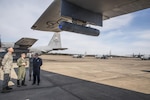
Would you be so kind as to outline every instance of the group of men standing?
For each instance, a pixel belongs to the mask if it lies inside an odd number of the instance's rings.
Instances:
[[[8,86],[8,82],[10,81],[10,76],[11,70],[13,66],[13,58],[12,54],[14,51],[14,49],[10,47],[9,49],[8,47],[8,52],[7,52],[2,60],[2,69],[4,73],[3,78],[4,76],[3,80],[2,89],[2,93],[6,93],[11,91],[12,89],[12,88]],[[36,82],[37,79],[37,85],[39,85],[40,81],[40,68],[42,65],[42,59],[38,57],[38,56],[37,52],[36,54],[31,56],[29,59],[29,81],[31,81],[32,73],[33,75],[33,81],[32,85],[34,85]],[[27,62],[25,53],[22,53],[20,58],[17,61],[18,71],[17,75],[18,75],[17,83],[17,87],[26,86],[28,85],[25,84],[26,70]]]

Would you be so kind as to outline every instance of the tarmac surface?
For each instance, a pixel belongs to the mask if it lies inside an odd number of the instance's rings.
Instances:
[[[93,57],[77,58],[73,58],[70,56],[45,55],[44,55],[40,57],[43,59],[43,65],[41,68],[41,81],[40,85],[32,85],[32,81],[29,81],[28,72],[28,67],[27,69],[26,78],[26,82],[27,86],[17,87],[16,84],[17,74],[16,76],[17,68],[16,62],[14,64],[14,69],[12,69],[11,80],[8,84],[14,89],[8,93],[0,93],[0,100],[150,100],[150,60],[143,61],[137,58],[115,58],[103,60],[104,59],[96,59]],[[2,87],[3,74],[0,69],[0,90]]]

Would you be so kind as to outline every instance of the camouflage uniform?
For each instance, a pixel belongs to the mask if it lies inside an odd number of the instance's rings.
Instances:
[[[9,53],[5,54],[4,59],[3,57],[2,63],[4,74],[3,87],[3,89],[6,89],[8,86],[8,82],[10,81],[10,77],[11,69],[13,65],[13,59],[12,54],[8,52]]]
[[[27,60],[22,58],[20,58],[17,60],[18,70],[18,77],[17,84],[19,87],[20,83],[19,81],[21,80],[22,81],[22,85],[24,85],[25,81],[26,70],[25,66],[27,65]],[[25,65],[22,64],[25,63]]]

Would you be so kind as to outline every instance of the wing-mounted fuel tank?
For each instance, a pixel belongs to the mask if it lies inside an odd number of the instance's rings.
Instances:
[[[59,24],[59,27],[61,30],[73,32],[87,35],[98,36],[100,32],[99,30],[89,27],[88,27],[85,25],[90,24],[102,26],[102,14],[96,13],[80,7],[67,1],[68,0],[61,0],[61,12],[60,10],[61,17],[66,18],[67,18],[73,22],[66,22],[64,21]]]

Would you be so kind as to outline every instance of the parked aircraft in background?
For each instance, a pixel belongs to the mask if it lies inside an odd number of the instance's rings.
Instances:
[[[150,60],[150,55],[142,55],[141,58],[141,60]]]
[[[90,27],[87,26],[92,25],[102,26],[103,24],[103,20],[122,15],[137,11],[148,8],[150,7],[150,1],[148,0],[54,0],[52,3],[41,16],[35,23],[31,28],[35,30],[47,31],[56,32],[66,31],[73,32],[81,34],[89,35],[94,36],[98,36],[100,33],[101,32],[97,29]]]
[[[73,58],[84,58],[85,56],[86,55],[78,54],[77,55],[73,55]]]
[[[132,57],[135,58],[142,58],[140,57],[144,55],[142,54],[138,53],[140,54],[135,54],[133,53]]]
[[[108,59],[109,56],[107,55],[95,55],[95,58],[98,59]]]
[[[0,42],[1,47],[0,52],[0,56],[2,59],[7,51],[8,46],[9,47],[13,47],[14,49],[13,57],[14,59],[15,60],[19,58],[21,53],[28,53],[29,52],[28,48],[32,46],[37,40],[38,39],[28,38],[24,38],[26,37],[22,38],[16,42],[15,43],[11,42]]]
[[[121,55],[123,56],[119,55],[95,55],[95,58],[98,59],[106,59],[114,57],[118,57],[127,58],[138,58],[142,60],[150,60],[150,55],[146,55],[142,54],[139,53],[138,55],[132,54],[134,55]]]
[[[83,58],[87,55],[86,51],[84,54],[75,54],[71,57],[76,58]]]
[[[29,48],[29,52],[32,53],[39,53],[37,54],[49,53],[50,51],[57,50],[65,50],[68,48],[62,48],[61,43],[61,41],[60,34],[56,32],[55,34],[54,32],[54,34],[48,45],[46,46],[32,47]]]

